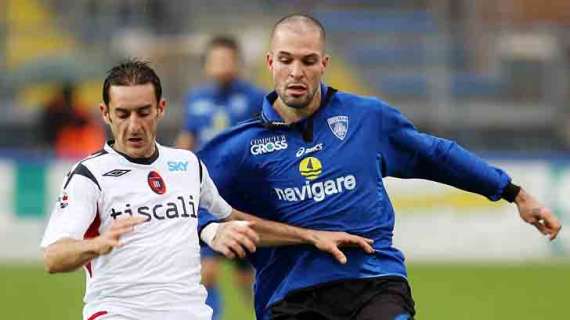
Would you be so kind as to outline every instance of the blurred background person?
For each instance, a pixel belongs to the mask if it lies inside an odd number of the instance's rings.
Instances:
[[[242,121],[252,118],[254,114],[260,110],[264,92],[252,84],[240,78],[241,53],[237,42],[234,38],[226,36],[215,36],[209,41],[203,57],[203,66],[205,75],[209,83],[193,89],[189,92],[185,106],[185,118],[183,130],[177,138],[176,145],[180,148],[196,150],[205,142],[211,139],[223,130]]]
[[[99,122],[91,116],[89,112],[84,110],[77,101],[77,97],[75,85],[69,82],[61,85],[44,108],[40,118],[41,136],[46,147],[52,149],[58,158],[69,159],[77,159],[82,158],[98,150],[105,139],[105,134],[103,129]]]
[[[207,45],[203,58],[203,66],[205,75],[209,83],[193,89],[189,92],[185,106],[185,117],[184,126],[176,141],[177,147],[192,150],[196,150],[223,130],[240,122],[251,118],[260,111],[264,94],[262,90],[250,83],[240,78],[241,53],[237,42],[233,37],[217,35],[213,37]],[[201,250],[202,262],[202,282],[208,290],[207,304],[211,306],[214,311],[213,319],[220,319],[223,308],[223,302],[220,295],[218,286],[220,267],[223,256],[216,253],[205,245]],[[234,273],[236,282],[247,302],[251,302],[251,289],[253,278],[251,266],[246,260],[236,259]]]

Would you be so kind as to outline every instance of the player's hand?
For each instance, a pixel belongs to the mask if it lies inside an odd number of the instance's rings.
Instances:
[[[545,207],[540,203],[536,199],[521,188],[521,189],[515,200],[515,202],[518,208],[520,216],[524,221],[534,226],[544,235],[548,237],[551,241],[555,239],[561,229],[560,221],[555,217],[551,210]]]
[[[320,231],[313,230],[311,236],[311,241],[315,247],[322,251],[327,252],[342,264],[346,264],[347,259],[343,252],[338,248],[344,246],[359,247],[367,253],[370,254],[374,253],[374,249],[372,246],[373,240],[344,232]]]
[[[244,258],[247,253],[252,253],[256,251],[256,246],[259,241],[259,235],[254,231],[252,227],[255,222],[251,221],[229,221],[227,222],[220,223],[215,236],[212,242],[212,248],[216,251],[223,254],[226,257],[232,259],[237,257]]]
[[[117,247],[121,247],[120,237],[127,233],[134,231],[134,226],[146,221],[146,217],[142,216],[131,216],[129,217],[120,219],[112,222],[110,227],[103,233],[99,236],[92,239],[93,247],[94,251],[99,255],[103,255],[107,254]]]

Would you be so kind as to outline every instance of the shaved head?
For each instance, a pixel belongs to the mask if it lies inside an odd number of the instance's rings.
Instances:
[[[285,29],[290,32],[296,33],[301,35],[310,32],[319,32],[319,39],[322,45],[323,52],[324,52],[326,41],[326,34],[324,29],[321,23],[316,19],[308,15],[300,14],[294,14],[283,17],[279,20],[274,26],[271,33],[271,46],[273,50],[274,41],[277,34],[281,31]]]
[[[290,110],[304,110],[301,112],[313,112],[320,106],[320,86],[322,77],[328,65],[329,57],[325,52],[325,32],[321,24],[315,19],[307,15],[295,14],[284,17],[277,22],[272,30],[270,51],[266,55],[266,63],[272,75],[275,89],[279,99],[275,102],[281,112],[293,112]]]

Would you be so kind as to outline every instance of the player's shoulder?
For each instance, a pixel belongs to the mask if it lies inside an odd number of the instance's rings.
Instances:
[[[161,145],[157,144],[159,149],[160,157],[168,161],[175,160],[179,161],[191,159],[190,160],[197,160],[197,155],[193,152],[189,150],[168,146]]]
[[[347,108],[349,111],[361,113],[367,115],[387,116],[400,114],[399,110],[381,98],[374,96],[357,95],[357,94],[339,91],[335,94],[338,104],[343,108]]]
[[[223,131],[219,136],[224,140],[233,140],[240,141],[256,135],[260,132],[264,130],[263,122],[259,116],[254,117],[240,122],[238,124]]]
[[[237,152],[241,151],[243,147],[249,146],[250,141],[261,133],[266,130],[260,117],[256,116],[256,117],[243,121],[234,126],[223,131],[213,139],[208,142],[198,153],[198,156],[200,156],[214,152],[218,152],[222,151],[225,153]]]
[[[90,168],[94,168],[100,166],[102,163],[107,162],[112,158],[111,154],[106,150],[104,148],[102,149],[97,151],[80,160],[73,165],[73,169],[79,166],[84,166]]]
[[[68,187],[67,186],[75,176],[82,176],[90,180],[94,184],[101,190],[98,177],[97,177],[105,166],[104,165],[105,162],[111,159],[110,155],[104,148],[82,159],[75,163],[67,173],[65,181],[64,188]]]
[[[192,103],[198,101],[207,100],[211,99],[214,94],[214,89],[212,85],[206,84],[204,84],[193,88],[186,93],[185,98],[186,102],[188,103]]]
[[[249,81],[243,79],[240,79],[236,80],[236,86],[239,90],[247,92],[248,94],[257,95],[264,95],[264,91],[253,83]]]
[[[365,108],[379,109],[392,108],[389,103],[375,96],[358,95],[358,94],[341,91],[338,91],[335,96],[340,102],[347,105],[351,107],[354,106]]]

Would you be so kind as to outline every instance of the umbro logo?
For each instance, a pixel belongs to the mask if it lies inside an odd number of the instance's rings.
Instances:
[[[114,177],[119,177],[131,171],[130,169],[115,169],[103,174],[103,176]]]

